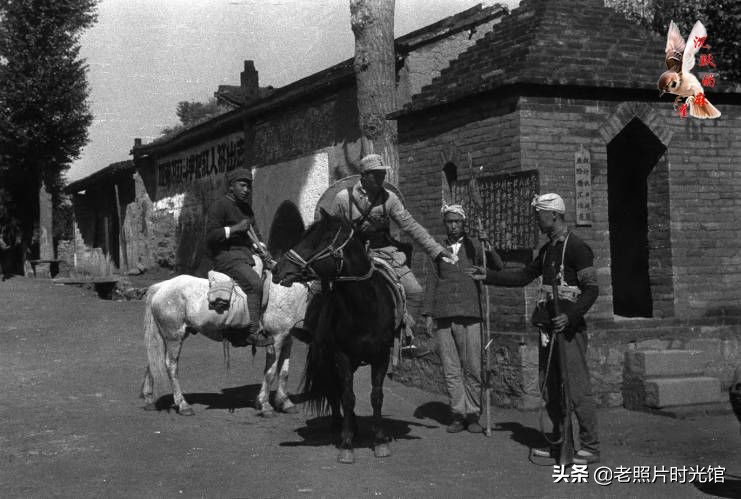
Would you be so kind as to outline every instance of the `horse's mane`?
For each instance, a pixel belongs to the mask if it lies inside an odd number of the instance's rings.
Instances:
[[[350,223],[342,216],[331,214],[324,209],[320,209],[321,216],[318,220],[310,224],[303,233],[301,237],[301,241],[318,231],[322,233],[329,230],[333,230],[342,227],[349,227]]]

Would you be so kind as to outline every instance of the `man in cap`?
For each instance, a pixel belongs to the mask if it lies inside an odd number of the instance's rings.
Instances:
[[[479,267],[471,270],[472,277],[487,284],[514,287],[524,286],[542,275],[542,285],[537,311],[552,309],[552,285],[555,279],[558,285],[558,297],[563,309],[560,314],[545,322],[534,314],[533,320],[541,329],[560,334],[559,341],[565,340],[567,379],[573,408],[579,423],[579,438],[581,446],[572,460],[576,464],[591,464],[600,460],[595,401],[592,395],[587,359],[587,336],[584,316],[598,297],[598,287],[592,249],[575,234],[569,230],[565,222],[565,207],[563,199],[557,194],[550,193],[535,197],[532,204],[536,211],[540,230],[547,235],[549,240],[540,250],[536,259],[520,270],[508,271],[498,271],[486,270]],[[563,418],[560,391],[560,369],[556,355],[552,355],[550,371],[547,369],[549,337],[542,335],[540,346],[540,366],[541,378],[546,376],[543,396],[546,403],[546,408],[553,425],[555,436],[559,437]],[[554,457],[555,449],[535,449],[532,454],[542,457]]]
[[[399,249],[397,241],[393,240],[390,231],[390,224],[392,220],[405,232],[411,236],[428,254],[434,260],[439,260],[445,257],[455,260],[454,256],[442,246],[418,223],[414,219],[396,194],[383,188],[386,174],[390,167],[384,164],[381,155],[369,154],[361,159],[361,176],[359,181],[351,188],[339,192],[336,196],[331,210],[334,215],[341,216],[350,221],[361,236],[368,244],[373,254],[388,262],[395,270],[407,294],[415,294],[423,292],[422,288],[406,263],[406,255]]]
[[[480,296],[480,287],[463,271],[474,265],[483,265],[482,244],[475,244],[464,231],[466,215],[462,205],[443,205],[441,212],[447,232],[443,245],[459,258],[457,265],[441,260],[435,263],[426,289],[423,313],[428,331],[436,324],[436,337],[452,414],[452,422],[446,430],[450,433],[457,433],[466,429],[472,433],[480,433],[484,431],[479,422],[481,407],[480,401],[482,365],[481,324],[482,320]],[[500,271],[503,263],[496,251],[486,251],[487,267]]]
[[[390,224],[392,220],[404,231],[420,244],[433,260],[439,261],[445,258],[453,262],[457,261],[456,257],[434,239],[412,216],[395,193],[384,188],[384,180],[390,167],[384,164],[381,155],[369,154],[361,159],[360,164],[361,169],[360,180],[353,186],[337,193],[329,211],[334,215],[342,217],[351,222],[354,228],[367,243],[372,255],[382,259],[391,265],[408,295],[422,293],[423,289],[407,265],[407,257],[399,248],[399,242],[393,239],[390,232]],[[318,300],[313,300],[308,309],[303,328],[294,328],[293,335],[304,341],[310,341],[311,335],[320,305]],[[429,352],[419,349],[415,356],[420,356]]]
[[[252,182],[253,178],[250,170],[246,168],[238,168],[227,173],[228,192],[211,205],[207,218],[207,243],[210,255],[214,262],[214,269],[231,277],[247,295],[247,302],[251,317],[259,317],[261,306],[262,278],[254,269],[255,262],[254,257],[255,253],[266,255],[265,245],[258,241],[253,241],[250,235],[250,228],[260,238],[251,204]],[[232,332],[228,338],[234,346],[243,346],[249,344],[264,346],[272,343],[272,339],[266,337],[258,332],[258,321],[252,320],[246,330],[247,336],[235,336]]]

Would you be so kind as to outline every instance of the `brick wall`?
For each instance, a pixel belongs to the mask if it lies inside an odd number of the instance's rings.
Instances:
[[[518,171],[520,152],[517,137],[519,126],[519,115],[515,112],[509,112],[509,106],[490,107],[501,115],[457,126],[459,116],[443,120],[441,116],[422,116],[417,120],[400,122],[400,186],[412,215],[438,239],[445,238],[445,229],[440,216],[442,200],[441,188],[443,159],[456,163],[461,178],[468,178],[467,156],[470,152],[475,167],[484,166],[484,175]],[[525,315],[524,290],[517,289],[490,288],[492,314],[498,324],[512,323],[521,324]],[[422,284],[426,282],[430,267],[428,257],[416,246],[413,270]],[[418,313],[419,300],[412,303],[412,313]]]
[[[668,149],[648,176],[649,240],[650,277],[656,316],[694,317],[737,311],[741,292],[741,228],[733,221],[741,215],[737,193],[741,183],[741,138],[741,108],[733,105],[722,106],[724,115],[721,119],[704,121],[678,118],[669,104],[574,99],[555,97],[521,97],[512,113],[479,119],[483,109],[495,112],[507,109],[484,100],[454,108],[403,118],[400,123],[401,186],[413,214],[437,236],[444,235],[439,216],[441,155],[453,150],[458,166],[465,166],[465,153],[471,152],[475,166],[483,165],[486,174],[518,170],[539,169],[541,192],[559,192],[564,198],[567,210],[566,221],[573,226],[575,215],[574,186],[574,153],[583,144],[591,153],[593,189],[593,226],[574,229],[593,247],[601,294],[590,314],[595,317],[612,319],[612,292],[607,194],[607,144],[636,116]],[[425,273],[419,261],[415,269]],[[471,119],[465,122],[466,111]]]
[[[247,164],[253,166],[261,166],[283,162],[306,155],[323,148],[337,144],[356,142],[359,137],[357,110],[354,85],[328,91],[326,94],[312,96],[298,104],[294,104],[274,110],[264,115],[251,119],[247,125],[247,135],[253,137],[251,149],[248,145]]]
[[[411,101],[413,95],[418,94],[423,87],[431,83],[433,79],[459,55],[472,46],[497,24],[502,21],[500,17],[478,25],[472,33],[466,30],[454,34],[440,39],[435,42],[419,47],[408,54],[404,61],[404,67],[398,72],[397,95],[397,104],[400,108]]]
[[[673,289],[673,312],[678,317],[691,318],[736,309],[741,295],[741,251],[738,246],[741,230],[733,220],[741,215],[741,204],[734,193],[741,187],[741,175],[737,173],[741,158],[741,108],[733,105],[722,106],[724,115],[721,119],[704,121],[678,118],[669,103],[636,103],[542,97],[526,97],[521,102],[521,145],[523,169],[538,167],[541,172],[541,190],[563,193],[566,202],[568,223],[574,220],[574,152],[580,143],[590,150],[592,159],[594,226],[577,230],[594,249],[601,291],[598,302],[590,315],[612,318],[612,288],[610,275],[609,221],[607,215],[607,145],[633,118],[639,117],[668,149],[649,177],[649,225],[650,273],[654,299],[667,300]],[[659,310],[668,315],[672,308],[665,303]]]
[[[465,164],[465,154],[471,151],[476,166],[483,164],[485,174],[517,170],[539,169],[541,192],[559,192],[565,198],[567,223],[573,227],[575,218],[574,155],[581,144],[591,153],[593,226],[574,229],[594,250],[601,295],[588,316],[594,326],[590,335],[590,362],[596,396],[601,405],[613,406],[622,404],[621,385],[624,353],[639,340],[649,349],[655,340],[657,348],[682,348],[698,334],[724,346],[726,332],[736,328],[692,327],[661,322],[655,332],[647,321],[637,330],[610,330],[613,326],[610,238],[608,211],[608,144],[636,117],[667,149],[647,178],[649,272],[655,318],[674,317],[673,321],[714,321],[706,315],[738,315],[741,293],[741,228],[736,221],[741,217],[741,203],[737,194],[741,188],[741,106],[718,104],[724,115],[714,122],[679,118],[667,102],[641,102],[548,96],[518,98],[514,104],[483,95],[473,100],[404,117],[400,121],[401,186],[413,215],[439,237],[444,232],[440,219],[442,153],[453,156],[459,167]],[[492,318],[496,349],[491,368],[498,404],[527,408],[537,406],[537,348],[533,328],[521,326],[526,323],[534,289],[510,290],[492,287],[494,309]],[[709,351],[708,373],[726,381],[738,356],[733,343],[731,350]],[[421,376],[440,375],[436,357],[405,363],[401,378],[418,385]],[[423,277],[427,270],[418,258],[414,271]],[[436,388],[438,379],[426,382],[426,388]]]

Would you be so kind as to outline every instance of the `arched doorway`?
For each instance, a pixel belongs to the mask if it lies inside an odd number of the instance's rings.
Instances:
[[[672,315],[671,292],[667,293],[666,286],[670,287],[671,257],[668,227],[668,171],[664,155],[666,148],[651,130],[638,118],[634,118],[619,132],[607,146],[608,166],[608,210],[610,239],[613,304],[614,315],[626,317],[654,317],[656,297],[662,301],[660,316]]]

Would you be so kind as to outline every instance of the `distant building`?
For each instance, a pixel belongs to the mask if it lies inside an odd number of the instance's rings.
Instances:
[[[175,231],[161,230],[170,239],[160,244],[176,248],[171,265],[180,271],[201,273],[208,265],[204,260],[204,217],[212,201],[225,192],[225,172],[240,166],[252,167],[255,176],[253,204],[261,231],[267,236],[278,205],[287,200],[295,204],[307,225],[313,220],[316,202],[323,191],[334,181],[352,172],[360,157],[359,133],[353,61],[348,60],[278,89],[260,88],[253,62],[246,60],[240,87],[220,86],[215,95],[220,103],[236,106],[233,110],[171,136],[146,144],[137,143],[132,150],[137,171],[142,178],[160,224],[175,225]],[[447,65],[448,61],[483,37],[508,12],[500,6],[484,7],[479,5],[397,39],[398,101],[402,106]]]

